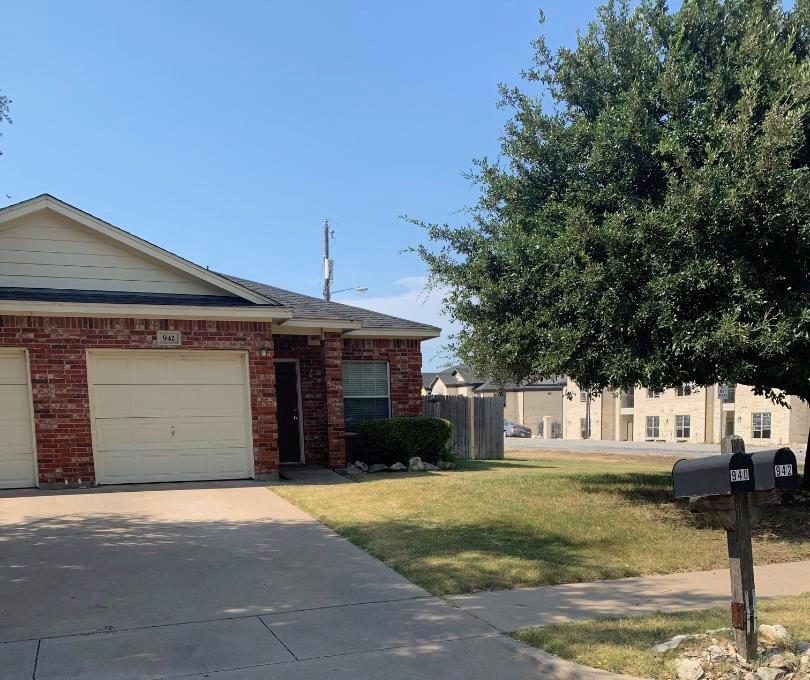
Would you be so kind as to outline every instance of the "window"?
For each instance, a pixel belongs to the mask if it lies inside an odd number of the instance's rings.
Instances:
[[[656,439],[660,438],[660,416],[646,416],[646,439]]]
[[[388,365],[386,361],[343,361],[343,369],[345,430],[353,433],[361,423],[371,420],[390,417],[390,403]]]
[[[662,393],[661,392],[657,392],[652,389],[647,388],[647,398],[650,399],[656,399],[660,398]]]
[[[590,429],[589,424],[587,418],[580,418],[580,424],[581,438],[586,439],[590,438]]]
[[[679,386],[675,389],[677,398],[678,397],[690,396],[692,393],[692,386],[688,384],[684,384]]]
[[[675,415],[675,435],[676,439],[688,439],[691,435],[691,416],[687,415]]]
[[[771,438],[771,412],[757,412],[752,414],[752,437],[762,439]]]
[[[580,401],[582,402],[586,402],[588,398],[588,394],[587,390],[581,390],[580,393]]]

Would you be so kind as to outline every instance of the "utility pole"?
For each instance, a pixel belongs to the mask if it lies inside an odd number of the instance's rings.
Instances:
[[[325,301],[330,301],[331,297],[331,286],[333,278],[333,261],[330,257],[330,240],[331,236],[328,218],[324,223],[323,231],[324,243],[324,281],[323,296]]]

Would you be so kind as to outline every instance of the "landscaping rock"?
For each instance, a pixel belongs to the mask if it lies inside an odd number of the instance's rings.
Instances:
[[[372,473],[376,473],[386,471],[389,469],[386,465],[377,463],[372,465],[368,468],[368,472]]]
[[[651,652],[656,655],[670,651],[679,647],[681,643],[687,640],[696,639],[702,637],[701,635],[689,635],[681,634],[661,643],[656,644],[651,648]]]
[[[704,675],[704,670],[700,662],[694,659],[686,658],[681,658],[676,665],[676,672],[679,680],[700,680]]]
[[[409,461],[408,470],[413,472],[416,471],[425,471],[424,464],[420,457],[412,457]]]
[[[708,657],[710,661],[716,661],[728,657],[729,653],[727,649],[717,644],[711,644],[707,649]],[[736,657],[736,651],[735,654]]]
[[[789,640],[790,636],[786,629],[781,625],[772,625],[764,624],[759,626],[759,633],[761,637],[770,642],[784,642]]]
[[[759,680],[777,680],[786,674],[782,668],[775,668],[768,666],[758,667],[756,673]]]
[[[354,466],[358,468],[363,472],[368,472],[369,468],[367,464],[361,461],[357,460],[356,462],[355,460]]]
[[[798,641],[796,646],[797,654],[802,655],[807,654],[810,650],[810,642],[802,641]]]
[[[403,464],[399,462],[396,462],[390,466],[389,470],[393,472],[406,471],[408,468]]]
[[[422,464],[423,470],[428,471],[436,471],[440,469],[437,466],[427,462],[423,462]]]
[[[448,470],[453,469],[456,467],[454,463],[447,461],[440,460],[438,463],[438,468],[441,470]]]
[[[346,475],[359,475],[366,473],[361,469],[355,465],[348,465],[345,470]]]

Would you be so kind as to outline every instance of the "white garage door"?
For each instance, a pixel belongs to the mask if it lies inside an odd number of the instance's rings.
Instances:
[[[252,475],[252,444],[247,396],[245,355],[233,352],[181,352],[171,351],[98,351],[89,353],[88,363],[97,483],[159,482],[248,478]]]
[[[36,474],[31,403],[26,356],[23,350],[0,350],[0,488],[18,488],[36,486]]]

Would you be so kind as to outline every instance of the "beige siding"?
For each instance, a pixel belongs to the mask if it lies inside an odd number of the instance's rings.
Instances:
[[[742,436],[746,443],[752,445],[778,445],[790,443],[792,409],[774,404],[768,399],[762,396],[757,396],[749,386],[737,385],[736,392],[734,416],[735,420],[735,434]],[[767,438],[753,438],[753,413],[771,413],[771,436]]]
[[[555,391],[535,390],[522,390],[523,400],[523,424],[531,429],[534,435],[539,435],[541,423],[546,416],[551,417],[551,422],[562,424],[563,418],[563,393],[560,389]],[[550,433],[546,433],[546,437],[550,437]]]
[[[563,396],[563,439],[581,439],[581,420],[586,417],[587,403],[580,400],[580,389],[576,384],[569,380],[567,390],[573,394],[572,399]],[[599,396],[591,401],[591,439],[602,440],[602,398]]]
[[[105,238],[63,216],[49,210],[43,210],[9,222],[0,232],[0,287],[23,287],[193,294],[227,294],[223,290],[207,284],[126,247]]]
[[[808,432],[810,429],[810,406],[795,396],[790,398],[791,410],[790,430],[789,437],[790,443],[800,445],[806,445],[808,440]]]
[[[672,389],[665,390],[659,398],[647,398],[647,389],[639,389],[635,390],[634,415],[634,440],[639,441],[648,440],[646,430],[647,416],[659,416],[659,436],[655,439],[667,441],[686,441],[694,443],[701,443],[705,441],[705,403],[706,397],[704,388],[695,387],[690,396],[676,396],[676,390]],[[676,437],[676,416],[690,416],[690,434],[688,438]]]

